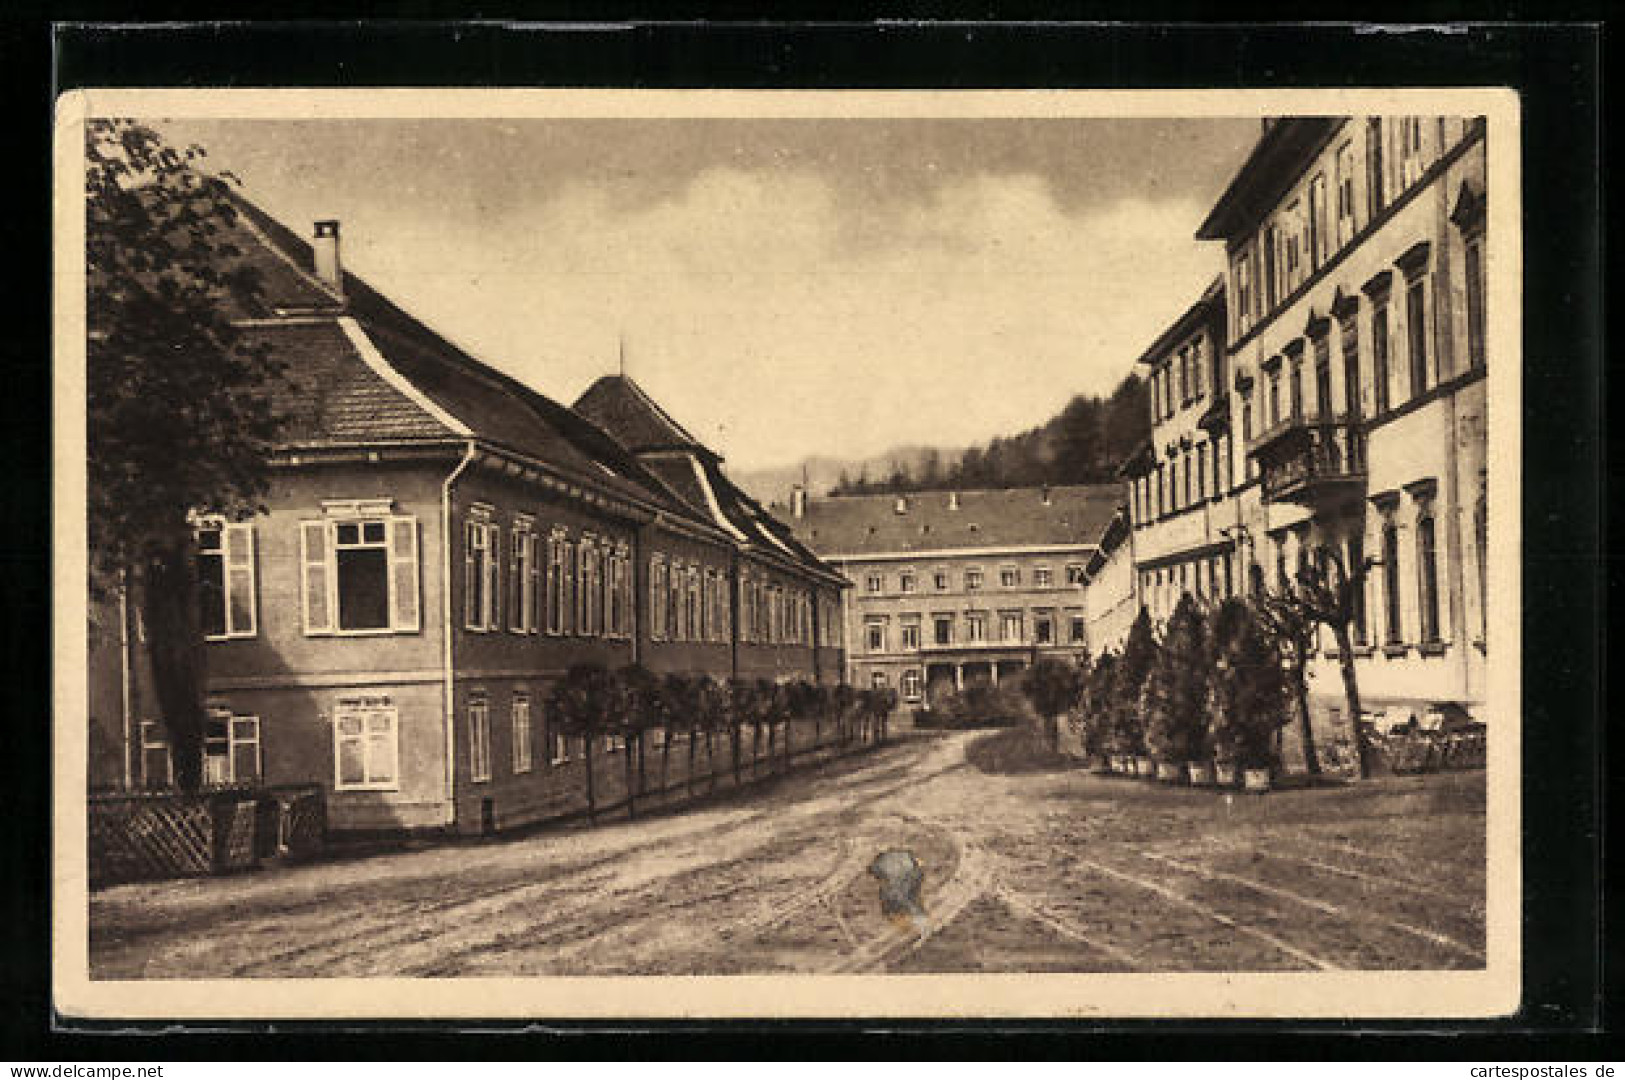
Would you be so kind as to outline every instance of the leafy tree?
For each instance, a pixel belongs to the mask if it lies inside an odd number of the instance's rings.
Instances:
[[[1285,706],[1287,692],[1277,650],[1255,614],[1255,607],[1232,597],[1221,604],[1214,617],[1215,667],[1211,680],[1209,698],[1215,756],[1220,761],[1237,763],[1246,768],[1263,768],[1271,763],[1275,733],[1289,720]]]
[[[1144,691],[1147,700],[1146,741],[1159,760],[1176,763],[1201,759],[1207,735],[1207,689],[1210,657],[1204,616],[1198,603],[1187,593],[1182,595],[1171,618]]]
[[[836,720],[840,739],[843,744],[850,742],[850,721],[859,701],[857,691],[849,683],[843,682],[835,687],[831,694],[832,705]]]
[[[1079,692],[1081,671],[1074,665],[1051,659],[1041,659],[1029,669],[1021,686],[1022,691],[1043,722],[1045,738],[1053,749],[1058,749],[1058,718],[1075,704]]]
[[[239,521],[263,510],[270,452],[286,426],[274,393],[287,382],[284,366],[236,327],[232,316],[252,307],[261,284],[229,237],[239,212],[229,190],[230,175],[205,172],[201,147],[173,148],[150,128],[128,119],[96,119],[86,123],[87,397],[87,509],[93,590],[101,596],[123,579],[142,610],[158,702],[169,733],[177,784],[189,792],[200,787],[204,709],[203,641],[191,517],[217,514]]]
[[[1130,629],[1122,654],[1115,667],[1113,684],[1114,694],[1112,714],[1113,743],[1119,753],[1136,755],[1144,752],[1144,723],[1140,710],[1141,691],[1157,656],[1158,647],[1147,610],[1142,607]]]
[[[1259,621],[1285,667],[1286,681],[1299,725],[1305,768],[1310,775],[1318,775],[1320,770],[1308,702],[1308,663],[1316,626],[1316,618],[1293,583],[1287,582],[1273,587],[1265,586],[1254,598],[1255,611]]]
[[[715,765],[714,736],[717,731],[732,729],[732,715],[728,694],[728,687],[707,675],[702,674],[695,677],[695,713],[698,726],[705,731],[706,739],[709,790],[714,790],[717,782],[717,770]],[[693,742],[691,738],[690,759],[690,784],[692,788],[693,758]]]
[[[583,739],[589,822],[596,819],[596,798],[593,755],[593,747],[598,738],[611,729],[625,710],[625,700],[622,688],[613,674],[600,663],[579,663],[570,667],[553,691],[551,705],[566,735]]]
[[[660,787],[662,794],[667,790],[671,744],[676,733],[680,731],[687,735],[688,759],[687,788],[691,795],[693,788],[694,760],[696,744],[695,735],[698,725],[699,703],[699,688],[695,680],[680,672],[670,672],[663,677],[661,694],[662,718],[665,731],[662,742]]]
[[[1118,655],[1107,649],[1092,664],[1084,683],[1084,689],[1079,702],[1079,732],[1081,745],[1086,755],[1096,758],[1108,751],[1112,730],[1111,721],[1114,693],[1114,684]]]
[[[636,792],[644,786],[646,779],[643,755],[645,734],[649,729],[663,725],[666,710],[661,679],[641,664],[633,663],[622,667],[617,674],[622,696],[622,710],[611,720],[612,728],[623,740],[625,752],[624,765],[629,817],[635,817]],[[637,759],[636,780],[634,784],[634,755]]]
[[[741,760],[744,728],[748,725],[755,728],[758,722],[759,706],[757,687],[753,680],[735,677],[727,681],[727,701],[733,764],[733,774],[736,787],[741,784]]]

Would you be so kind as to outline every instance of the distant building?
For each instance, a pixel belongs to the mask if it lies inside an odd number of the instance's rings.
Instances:
[[[858,687],[894,687],[904,703],[925,706],[945,692],[978,682],[993,683],[1019,673],[1041,656],[1073,660],[1090,649],[1083,587],[1087,564],[1096,553],[1096,539],[1117,509],[1120,494],[1112,484],[1039,488],[807,498],[803,491],[796,494],[790,522],[803,542],[850,581],[844,618],[849,680]]]
[[[553,684],[575,663],[641,664],[658,671],[839,681],[843,663],[836,621],[843,579],[726,479],[717,456],[688,435],[628,379],[604,379],[570,410],[472,358],[341,268],[338,222],[319,222],[309,243],[245,202],[232,240],[262,277],[261,306],[233,314],[238,325],[287,365],[296,387],[282,404],[292,423],[275,455],[265,513],[246,522],[203,521],[197,529],[211,720],[203,755],[207,784],[318,784],[326,789],[329,820],[334,829],[501,828],[580,807],[585,777],[580,739],[566,736],[548,705]],[[166,733],[148,688],[136,605],[98,604],[92,634],[92,787],[165,787],[173,777]]]

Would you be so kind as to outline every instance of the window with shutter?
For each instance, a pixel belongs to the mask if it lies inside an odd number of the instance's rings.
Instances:
[[[420,629],[421,622],[419,595],[419,562],[416,518],[408,516],[394,516],[389,522],[390,601],[390,625],[395,631],[414,632]]]
[[[301,558],[304,605],[304,627],[307,634],[331,633],[334,629],[332,615],[331,585],[328,558],[328,524],[323,521],[301,522]]]

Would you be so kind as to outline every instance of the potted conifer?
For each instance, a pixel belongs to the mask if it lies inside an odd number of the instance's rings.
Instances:
[[[1252,611],[1238,601],[1225,601],[1218,616],[1220,642],[1215,663],[1212,701],[1214,717],[1213,738],[1219,783],[1233,782],[1236,770],[1242,771],[1248,790],[1260,792],[1269,790],[1274,758],[1274,735],[1289,720],[1287,691],[1276,652]]]

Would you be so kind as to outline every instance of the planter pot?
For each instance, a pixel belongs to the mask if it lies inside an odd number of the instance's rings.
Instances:
[[[1097,755],[1089,758],[1087,764],[1087,771],[1092,774],[1098,775],[1108,773],[1112,771],[1110,766],[1105,757]]]
[[[1191,786],[1211,786],[1215,783],[1214,772],[1214,767],[1211,763],[1199,762],[1190,762],[1185,766]]]
[[[1266,768],[1247,768],[1245,772],[1245,787],[1249,792],[1263,793],[1270,790],[1271,780],[1270,770]]]
[[[1142,755],[1135,758],[1136,775],[1145,779],[1153,778],[1155,774],[1155,763],[1151,757]]]
[[[1234,787],[1237,781],[1238,771],[1234,763],[1217,763],[1215,767],[1216,783],[1222,787]]]
[[[1158,781],[1165,783],[1177,783],[1182,777],[1182,771],[1179,765],[1171,762],[1160,762],[1156,762],[1156,777]]]
[[[1133,764],[1131,759],[1125,755],[1114,755],[1112,762],[1112,771],[1116,774],[1122,776],[1132,775],[1133,771]]]

